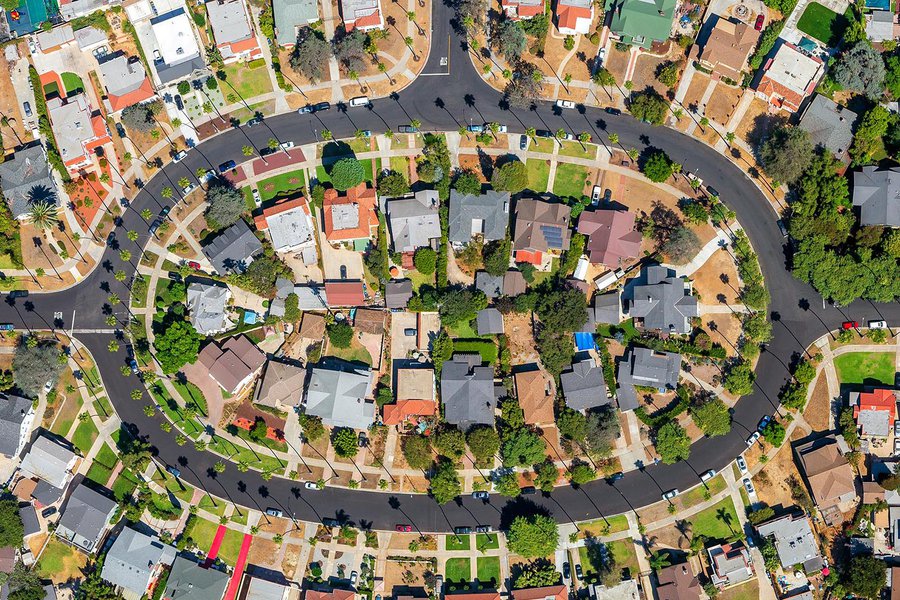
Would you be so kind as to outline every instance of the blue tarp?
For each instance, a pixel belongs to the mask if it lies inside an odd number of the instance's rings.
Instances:
[[[576,346],[578,351],[585,351],[597,348],[596,347],[592,333],[587,332],[577,332],[574,334]]]

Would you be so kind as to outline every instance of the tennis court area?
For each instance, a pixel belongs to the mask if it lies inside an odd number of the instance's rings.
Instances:
[[[19,35],[23,35],[34,32],[40,28],[41,23],[50,20],[59,14],[59,9],[55,0],[24,0],[15,11],[7,11],[6,16],[11,31]],[[19,18],[13,18],[14,14]]]

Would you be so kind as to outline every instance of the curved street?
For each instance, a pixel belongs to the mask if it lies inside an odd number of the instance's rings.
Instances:
[[[184,479],[230,501],[260,510],[273,506],[301,520],[319,521],[324,517],[339,517],[377,529],[392,529],[397,522],[409,522],[420,531],[441,532],[460,525],[488,524],[498,527],[523,504],[534,502],[563,523],[612,515],[660,501],[662,492],[675,488],[685,490],[699,483],[699,474],[709,469],[720,470],[746,448],[745,439],[754,429],[762,415],[777,411],[779,390],[789,377],[788,367],[810,342],[849,320],[883,319],[894,325],[900,323],[900,304],[883,305],[860,301],[842,309],[823,304],[822,298],[809,286],[793,278],[786,268],[786,248],[768,200],[740,169],[710,147],[673,129],[649,126],[626,115],[612,116],[596,108],[558,113],[549,102],[542,102],[533,110],[507,109],[500,94],[485,84],[472,65],[461,39],[448,27],[453,11],[439,0],[433,0],[434,44],[423,75],[396,97],[376,100],[369,109],[353,108],[306,115],[289,113],[265,119],[265,126],[226,131],[194,148],[181,162],[168,164],[135,195],[116,229],[117,239],[107,248],[98,267],[79,284],[65,291],[7,300],[0,305],[0,321],[11,322],[18,328],[66,329],[94,354],[109,396],[123,422],[130,424],[157,448],[159,462],[178,465]],[[139,215],[147,207],[155,214],[168,202],[159,194],[164,187],[179,188],[176,182],[184,176],[196,182],[195,170],[213,168],[228,160],[243,163],[242,147],[248,135],[259,148],[273,136],[297,145],[316,142],[319,131],[328,128],[336,139],[352,137],[358,128],[380,133],[420,119],[423,131],[456,131],[461,124],[492,122],[506,124],[510,132],[521,133],[528,128],[591,132],[595,140],[605,139],[605,131],[617,134],[623,147],[657,147],[720,191],[722,200],[735,211],[756,250],[772,299],[770,308],[775,336],[759,358],[755,393],[742,398],[734,407],[734,427],[729,435],[694,443],[690,460],[672,465],[656,465],[632,472],[612,486],[601,479],[577,489],[564,485],[551,494],[510,501],[495,495],[488,503],[465,497],[441,507],[425,495],[404,495],[333,488],[316,491],[303,489],[301,483],[277,477],[265,482],[258,472],[240,473],[232,462],[221,475],[212,470],[218,456],[175,444],[175,434],[160,430],[161,415],[146,417],[142,408],[151,402],[147,394],[136,402],[129,396],[139,381],[120,372],[126,359],[124,349],[113,355],[106,349],[113,334],[105,323],[109,309],[127,324],[127,305],[105,306],[110,292],[128,299],[129,289],[112,276],[119,268],[133,274],[150,226]],[[449,72],[439,65],[449,37]],[[142,236],[133,244],[124,234],[135,229]],[[122,262],[119,249],[130,250],[131,261]]]

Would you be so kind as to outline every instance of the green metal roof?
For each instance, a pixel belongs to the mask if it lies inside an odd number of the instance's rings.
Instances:
[[[671,30],[676,0],[607,0],[606,11],[613,13],[610,27],[611,31],[621,36],[625,42],[647,47],[654,41],[668,40]]]

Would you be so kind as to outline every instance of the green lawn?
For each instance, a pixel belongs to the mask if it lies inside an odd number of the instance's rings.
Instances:
[[[204,551],[209,551],[218,528],[218,524],[192,515],[184,532]],[[235,530],[228,529],[224,537],[217,556],[230,565],[235,565],[243,538],[243,534]]]
[[[106,486],[110,476],[118,461],[117,455],[114,452],[105,442],[94,458],[91,466],[87,473],[86,477],[91,480],[101,485]]]
[[[176,390],[187,404],[193,403],[197,405],[202,413],[207,416],[208,409],[205,397],[201,390],[194,384],[188,381],[183,382],[173,379],[172,383]]]
[[[465,321],[461,321],[451,327],[448,327],[448,331],[451,337],[460,339],[477,338],[479,337],[472,324],[474,321],[473,322]]]
[[[499,541],[496,534],[476,534],[476,548],[480,551],[484,550],[499,549]]]
[[[894,353],[875,353],[855,352],[841,355],[835,358],[834,362],[838,377],[841,383],[850,384],[876,384],[893,385],[895,378]]]
[[[199,503],[199,508],[204,510],[219,517],[223,516],[227,505],[223,500],[218,500],[211,497],[207,494],[202,497]]]
[[[548,160],[528,158],[526,162],[528,177],[528,188],[534,191],[542,193],[547,191],[550,167]]]
[[[596,157],[597,149],[597,145],[589,143],[585,143],[584,145],[577,141],[563,141],[558,155],[578,158],[593,159]]]
[[[797,23],[797,28],[803,32],[833,48],[837,45],[849,23],[847,18],[816,2],[810,2]]]
[[[257,186],[259,190],[261,199],[264,202],[279,198],[292,196],[303,192],[305,185],[305,169],[298,169],[289,172],[259,181]]]
[[[339,348],[331,343],[328,347],[328,355],[352,362],[356,361],[369,365],[373,365],[373,360],[369,352],[358,340],[354,338],[351,343],[350,347],[346,348]]]
[[[106,396],[100,396],[95,401],[95,409],[99,418],[104,422],[115,413],[109,400]]]
[[[85,88],[82,79],[77,74],[70,72],[63,72],[60,76],[67,95],[71,95],[79,91],[84,91]]]
[[[495,586],[500,582],[500,561],[499,557],[478,557],[476,566],[477,572],[477,578],[480,583],[490,583]]]
[[[66,399],[58,409],[58,413],[56,419],[51,428],[52,432],[64,437],[67,437],[70,429],[80,411],[83,404],[83,400],[80,393],[70,395],[66,395]]]
[[[706,535],[711,541],[729,538],[740,530],[740,526],[732,499],[729,495],[713,506],[688,518],[692,525],[693,535]]]
[[[633,541],[630,539],[613,541],[607,544],[607,548],[615,560],[615,563],[618,569],[628,568],[633,576],[638,574],[640,570],[638,563]]]
[[[86,455],[90,450],[99,434],[98,430],[92,419],[89,418],[78,425],[74,433],[72,440],[73,444]]]
[[[703,502],[706,496],[707,487],[700,485],[693,488],[680,496],[679,501],[680,507],[687,508]],[[725,489],[726,485],[724,479],[721,474],[706,482],[710,497]]]
[[[246,461],[252,468],[263,471],[268,470],[275,472],[283,470],[286,465],[284,461],[269,454],[255,453],[250,449],[242,445],[238,446],[235,444],[218,436],[214,436],[210,444],[211,449],[227,457],[234,462]]]
[[[447,535],[445,538],[445,549],[448,551],[468,551],[470,548],[470,535]]]
[[[411,281],[414,289],[416,292],[422,285],[426,284],[431,286],[435,286],[435,274],[425,275],[416,270],[415,270],[405,272]]]
[[[380,172],[380,159],[366,159],[360,161],[363,167],[364,173],[364,180],[374,184],[374,173]],[[323,164],[316,167],[316,177],[319,183],[330,183],[331,179]],[[374,171],[373,168],[373,161],[374,163]]]
[[[117,477],[112,487],[116,500],[121,500],[131,494],[138,485],[138,479],[129,471],[122,470]]]
[[[465,353],[479,353],[485,363],[491,365],[496,363],[498,355],[498,349],[495,343],[489,340],[454,340],[454,352]]]
[[[241,62],[224,67],[227,83],[220,81],[220,87],[223,95],[227,98],[229,93],[236,93],[245,100],[268,93],[272,91],[271,81],[268,72],[268,68],[264,65],[254,68],[249,68]]]
[[[452,558],[447,560],[445,572],[445,577],[448,583],[463,583],[471,581],[471,562],[469,558]]]
[[[606,520],[600,519],[579,524],[579,537],[585,538],[590,537],[599,537],[627,530],[628,526],[627,518],[623,515],[609,516]]]
[[[51,579],[55,582],[61,583],[69,580],[69,578],[76,579],[83,577],[80,569],[86,562],[86,557],[74,548],[65,544],[55,537],[51,538],[41,554],[36,567],[37,574],[41,577]]]
[[[391,156],[390,161],[390,169],[397,172],[402,174],[404,177],[409,178],[409,158],[405,156]]]
[[[569,163],[558,163],[557,166],[553,189],[553,193],[559,196],[566,196],[570,197],[581,198],[588,173],[588,169],[582,166]]]
[[[754,578],[743,584],[729,588],[720,592],[716,600],[756,600],[760,598],[759,589],[759,584],[758,580]]]
[[[354,137],[337,141],[330,141],[324,144],[319,145],[317,149],[317,154],[318,158],[331,158],[355,155],[364,152],[368,152],[372,150],[372,138],[363,137],[359,138]]]
[[[537,152],[549,154],[552,154],[557,141],[553,138],[535,137],[531,139],[528,150],[532,152]]]

